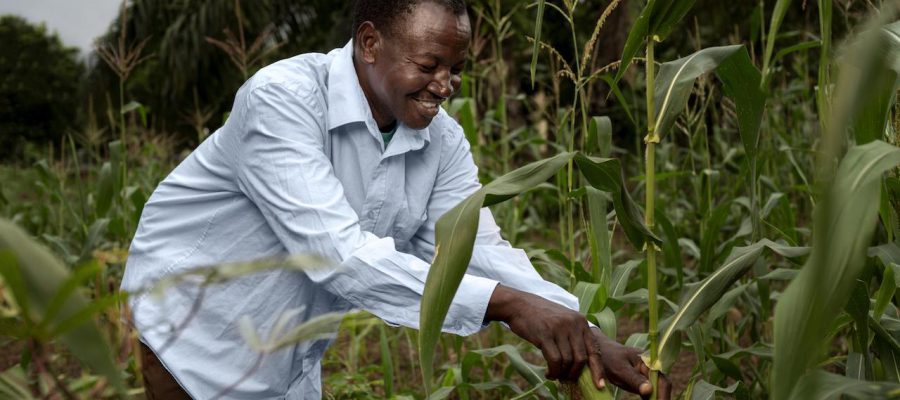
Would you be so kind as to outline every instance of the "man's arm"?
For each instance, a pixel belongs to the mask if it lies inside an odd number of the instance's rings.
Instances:
[[[576,298],[558,286],[542,279],[521,249],[512,248],[500,235],[500,231],[487,208],[481,210],[480,221],[468,274],[487,277],[501,282],[493,292],[484,317],[485,323],[492,321],[505,322],[513,332],[538,347],[548,363],[548,378],[576,380],[585,364],[589,365],[595,385],[602,386],[606,380],[633,392],[645,394],[650,391],[646,367],[641,359],[639,350],[623,346],[602,334],[599,329],[591,329],[586,319],[577,311],[578,303]],[[428,221],[421,227],[412,241],[420,257],[427,259],[433,256],[435,223],[440,216],[480,188],[477,173],[468,145],[461,132],[443,134],[442,163],[428,207]],[[662,382],[660,399],[668,399],[668,383]]]

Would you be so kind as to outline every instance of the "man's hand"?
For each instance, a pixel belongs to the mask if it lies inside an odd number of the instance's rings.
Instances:
[[[649,398],[652,391],[652,386],[649,380],[649,367],[643,362],[640,349],[624,346],[606,336],[597,328],[592,328],[593,337],[599,353],[599,365],[590,365],[593,380],[598,387],[606,386],[604,382],[608,381],[616,386],[641,395],[645,399]],[[663,374],[659,374],[658,387],[658,400],[669,400],[671,392],[671,385]]]
[[[485,317],[485,321],[502,321],[507,323],[512,331],[539,348],[548,364],[547,378],[576,381],[585,365],[590,367],[594,383],[601,389],[607,380],[617,386],[648,398],[652,388],[648,379],[649,369],[640,358],[640,350],[623,346],[605,336],[597,329],[592,330],[584,317],[579,313],[535,295],[498,285],[491,298]],[[670,389],[668,382],[662,375],[659,384],[659,400],[668,400]]]

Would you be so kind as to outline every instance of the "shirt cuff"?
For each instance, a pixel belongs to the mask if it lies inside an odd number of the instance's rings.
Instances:
[[[443,331],[463,336],[467,336],[479,332],[484,326],[484,319],[490,299],[499,282],[492,279],[466,274],[463,278],[448,311],[447,317],[444,322]]]

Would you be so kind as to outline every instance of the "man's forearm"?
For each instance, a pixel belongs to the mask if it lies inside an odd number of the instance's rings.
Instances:
[[[505,322],[509,320],[514,310],[516,302],[516,298],[522,293],[514,289],[498,284],[495,288],[489,301],[487,309],[484,318],[484,322],[487,323],[494,321]]]

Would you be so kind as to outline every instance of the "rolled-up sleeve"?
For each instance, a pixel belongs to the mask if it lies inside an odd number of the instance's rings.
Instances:
[[[256,205],[275,234],[290,254],[310,253],[322,256],[339,265],[328,269],[307,271],[307,276],[326,290],[389,322],[414,328],[418,327],[421,297],[429,265],[415,256],[396,251],[392,238],[380,238],[361,229],[358,216],[345,197],[344,190],[325,151],[326,119],[321,94],[317,85],[300,83],[270,83],[250,89],[242,89],[237,96],[232,117],[238,118],[243,125],[233,143],[233,149],[238,188]],[[485,276],[466,276],[453,302],[443,328],[445,332],[467,335],[480,330],[489,298],[497,282]]]
[[[578,310],[578,299],[558,286],[543,279],[535,270],[523,249],[513,248],[500,234],[500,229],[488,208],[481,208],[480,213],[479,224],[472,256],[466,276],[479,276],[498,281],[506,286],[534,294],[574,310]],[[478,179],[478,171],[471,154],[469,145],[458,126],[453,126],[460,131],[443,135],[445,141],[441,163],[434,189],[428,203],[428,220],[420,227],[412,241],[416,254],[424,259],[433,258],[435,243],[435,225],[438,218],[482,187]]]

